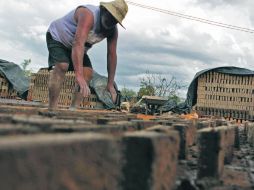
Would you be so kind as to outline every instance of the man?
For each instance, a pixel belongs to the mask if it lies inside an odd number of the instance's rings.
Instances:
[[[75,71],[76,83],[75,91],[72,103],[72,107],[77,107],[82,99],[82,98],[90,95],[90,91],[88,83],[92,75],[92,65],[88,56],[87,52],[94,44],[99,42],[106,38],[107,40],[107,64],[108,78],[107,89],[110,93],[114,103],[116,99],[116,92],[114,86],[114,80],[117,62],[117,56],[116,51],[118,34],[117,23],[119,23],[122,27],[122,22],[128,11],[128,6],[124,0],[115,0],[111,2],[101,2],[100,6],[86,5],[81,5],[63,17],[51,23],[47,33],[47,45],[49,52],[49,69],[54,68],[50,75],[49,84],[49,110],[53,110],[56,109],[61,86],[64,80],[65,73],[68,71]]]

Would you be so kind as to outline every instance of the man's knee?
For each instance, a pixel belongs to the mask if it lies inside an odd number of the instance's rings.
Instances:
[[[69,64],[67,63],[59,63],[55,65],[54,70],[55,71],[59,73],[65,74],[68,70],[69,66]]]

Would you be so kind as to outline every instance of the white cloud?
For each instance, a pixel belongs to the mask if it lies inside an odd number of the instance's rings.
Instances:
[[[244,67],[254,70],[253,62],[254,60],[254,40],[252,34],[230,30],[179,18],[149,10],[143,9],[129,5],[129,12],[123,23],[127,27],[127,31],[119,27],[118,62],[117,74],[116,79],[119,86],[124,86],[136,89],[139,87],[139,76],[143,76],[147,69],[154,73],[160,73],[175,77],[183,82],[190,83],[195,74],[200,70],[217,66],[230,65]],[[97,4],[101,1],[95,0],[76,0],[72,1],[66,0],[10,0],[8,1],[0,0],[0,42],[0,59],[4,59],[15,62],[19,64],[25,59],[32,58],[32,68],[36,70],[47,65],[47,50],[45,40],[45,34],[51,21],[62,16],[80,4]],[[183,0],[179,1],[155,0],[133,0],[134,2],[204,18],[248,28],[253,28],[254,8],[254,2],[251,0],[239,1],[241,0],[213,0],[209,1],[201,0]],[[106,44],[104,42],[95,46],[90,52],[91,59],[95,70],[106,75]]]

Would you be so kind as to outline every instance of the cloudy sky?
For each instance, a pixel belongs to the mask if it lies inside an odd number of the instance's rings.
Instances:
[[[118,64],[116,80],[121,89],[123,86],[137,90],[139,87],[140,79],[148,70],[152,73],[162,75],[169,79],[173,76],[183,83],[188,85],[198,71],[219,66],[235,66],[247,68],[254,70],[254,34],[236,31],[217,27],[193,21],[183,19],[169,15],[144,9],[129,5],[129,11],[124,23],[126,30],[119,27],[118,60]],[[64,15],[78,5],[83,4],[93,4],[98,5],[100,1],[94,0],[6,0],[0,0],[0,58],[20,64],[25,59],[31,58],[32,62],[31,69],[35,71],[43,67],[47,67],[47,50],[45,40],[45,34],[51,21]],[[133,2],[177,12],[185,14],[252,29],[254,29],[254,0],[248,0],[149,0],[131,0]],[[97,72],[106,75],[106,42],[93,46],[89,53],[93,66]],[[180,92],[183,97],[185,92]]]

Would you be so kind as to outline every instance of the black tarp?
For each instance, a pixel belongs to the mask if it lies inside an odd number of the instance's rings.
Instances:
[[[165,104],[162,109],[164,113],[165,112],[170,111],[178,113],[189,113],[194,105],[197,103],[197,94],[198,80],[199,76],[208,72],[215,72],[232,75],[250,76],[254,76],[254,71],[248,69],[230,66],[223,66],[225,67],[220,67],[208,69],[203,70],[197,73],[194,77],[194,78],[188,88],[187,96],[185,102],[177,105],[174,102],[170,101]]]
[[[12,86],[12,88],[16,90],[19,96],[23,98],[27,98],[24,96],[26,95],[29,88],[29,78],[24,75],[24,72],[17,64],[3,60],[0,59],[0,72],[9,82]]]
[[[110,109],[115,109],[116,107],[112,100],[111,94],[106,90],[108,79],[107,77],[101,75],[94,71],[93,74],[92,78],[89,84],[90,87],[93,88],[99,100],[104,103],[105,108]],[[116,83],[114,83],[114,86],[116,90],[117,92],[118,90]]]

